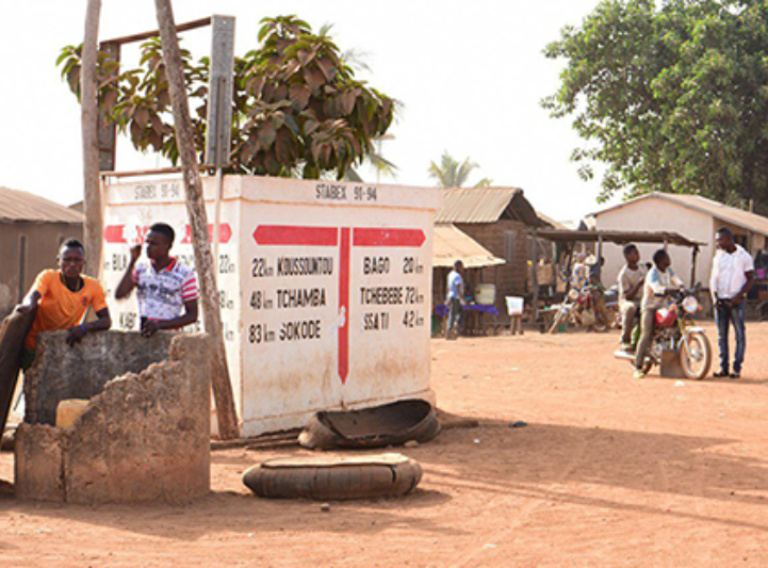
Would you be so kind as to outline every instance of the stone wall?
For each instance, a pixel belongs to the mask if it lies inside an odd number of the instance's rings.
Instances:
[[[19,425],[16,436],[15,484],[17,497],[23,499],[83,503],[131,503],[151,501],[183,503],[210,492],[210,339],[204,335],[177,335],[172,337],[167,361],[155,363],[139,373],[128,372],[107,382],[102,392],[96,395],[70,428],[60,429],[41,423]],[[65,353],[64,335],[51,334],[46,351],[37,364],[39,373],[54,373],[58,358],[47,358]],[[105,345],[139,350],[147,342],[137,334],[106,332],[100,340]],[[116,351],[110,358],[118,358],[121,351]],[[95,359],[82,362],[87,367]],[[42,390],[38,388],[36,395],[40,398]]]

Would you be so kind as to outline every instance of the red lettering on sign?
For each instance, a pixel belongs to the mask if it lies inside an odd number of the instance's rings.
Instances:
[[[374,228],[354,228],[353,242],[354,246],[371,247],[419,247],[425,242],[426,238],[424,232],[419,229]]]
[[[344,320],[338,331],[338,371],[342,384],[345,384],[348,376],[349,366],[349,321],[350,317],[349,300],[350,276],[350,228],[341,228],[340,264],[339,285],[339,309],[340,313],[344,314]]]
[[[338,228],[324,227],[290,226],[266,225],[262,225],[257,227],[253,235],[256,242],[261,245],[313,246],[336,246],[338,243]]]
[[[220,223],[219,228],[219,243],[228,243],[231,238],[232,234],[231,226],[227,223]],[[186,224],[185,227],[185,233],[184,237],[180,242],[183,244],[192,244],[192,233],[190,225]],[[209,241],[213,242],[214,238],[214,224],[208,224]]]
[[[104,227],[104,240],[108,243],[126,243],[127,241],[124,235],[124,225],[109,225]]]

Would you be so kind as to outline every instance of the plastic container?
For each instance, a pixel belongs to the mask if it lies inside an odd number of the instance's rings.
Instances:
[[[522,315],[524,308],[524,298],[520,297],[512,296],[506,296],[505,299],[508,315],[512,316],[515,315]]]
[[[496,289],[496,284],[482,283],[475,286],[475,303],[483,305],[492,305],[495,303]]]

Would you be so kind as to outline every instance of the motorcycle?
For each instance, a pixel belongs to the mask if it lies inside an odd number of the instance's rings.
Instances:
[[[712,349],[703,327],[696,325],[692,317],[702,308],[695,296],[695,290],[677,292],[671,295],[671,302],[668,307],[657,309],[655,314],[652,340],[641,371],[647,373],[656,365],[660,366],[664,353],[671,353],[682,369],[685,376],[690,379],[701,380],[708,374],[712,360]],[[627,360],[635,366],[635,353],[619,350],[614,353],[615,358]],[[639,324],[633,331],[633,337],[639,337]]]
[[[602,288],[596,285],[588,285],[581,290],[571,289],[566,297],[564,302],[556,306],[556,312],[548,332],[552,334],[556,333],[561,324],[565,322],[599,332],[606,331],[612,324],[616,314],[616,300],[604,292]]]

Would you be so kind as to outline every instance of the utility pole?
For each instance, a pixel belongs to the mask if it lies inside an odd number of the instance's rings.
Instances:
[[[201,298],[206,330],[213,337],[215,346],[212,364],[212,383],[218,419],[219,433],[222,439],[231,439],[239,437],[239,432],[226,358],[218,292],[213,270],[214,264],[212,255],[201,179],[199,175],[181,59],[172,8],[170,0],[155,0],[158,24],[162,41],[163,54],[169,86],[178,148],[182,166],[187,208],[192,235],[195,258],[200,280]]]
[[[84,233],[87,267],[88,272],[98,278],[100,273],[103,224],[103,216],[99,169],[98,114],[97,50],[101,0],[88,0],[82,56],[81,89],[81,117],[84,191]]]

